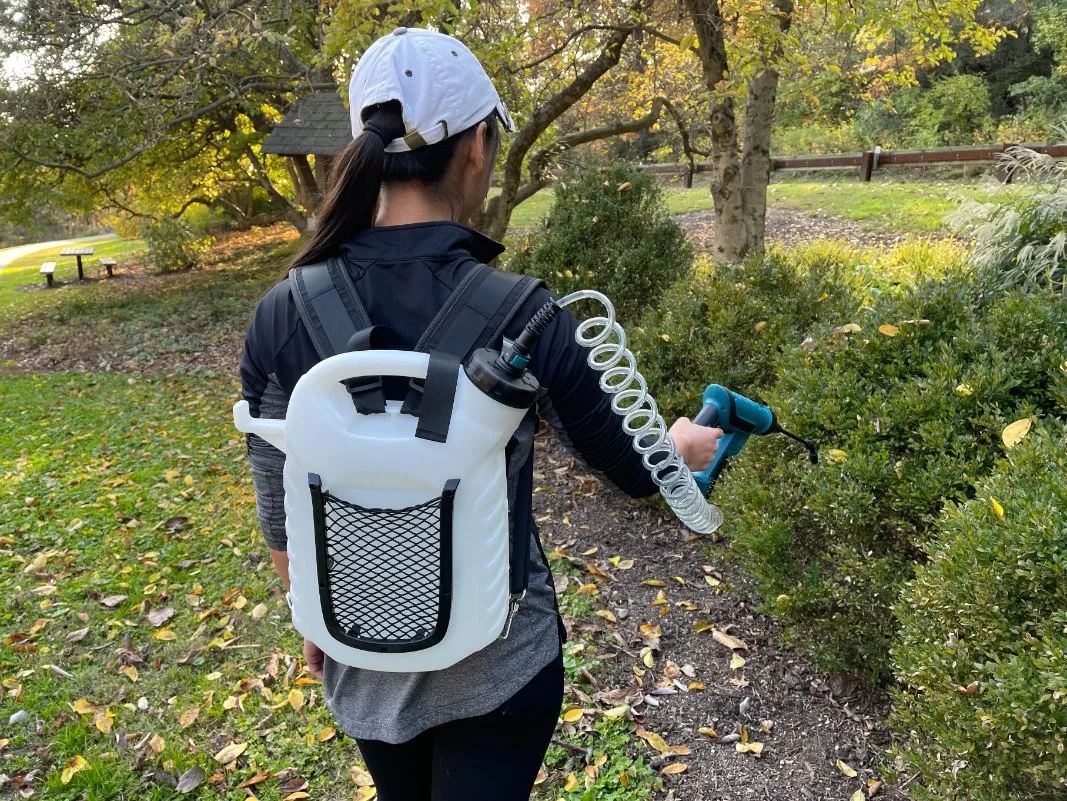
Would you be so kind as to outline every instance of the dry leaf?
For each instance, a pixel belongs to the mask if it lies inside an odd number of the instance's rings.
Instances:
[[[133,682],[137,681],[139,677],[138,671],[136,667],[132,665],[126,666],[121,669],[122,673]]]
[[[715,629],[714,625],[711,621],[705,620],[699,620],[694,625],[694,631],[697,633],[701,633]]]
[[[670,748],[671,753],[672,753],[676,756],[687,756],[692,754],[692,749],[686,746],[682,745],[672,745]]]
[[[661,735],[646,730],[642,728],[638,728],[636,732],[637,736],[645,740],[656,750],[662,753],[670,752],[670,747]]]
[[[218,752],[213,758],[218,762],[224,765],[231,763],[244,753],[248,746],[248,743],[231,743]]]
[[[95,714],[93,720],[94,726],[102,733],[109,733],[113,726],[115,715],[109,710],[98,710]]]
[[[665,583],[660,580],[648,580],[641,582],[642,585],[654,587],[664,587]]]
[[[175,788],[178,793],[186,794],[196,789],[204,781],[205,773],[198,765],[190,768],[181,775]]]
[[[299,799],[303,799],[310,798],[310,796],[307,792],[303,791],[297,791],[292,793],[291,793],[281,800],[284,801],[299,801]]]
[[[867,797],[862,790],[856,790],[850,798],[850,801],[866,801]]]
[[[539,769],[534,781],[534,785],[538,786],[544,783],[548,778],[548,774],[546,770],[543,764]]]
[[[173,631],[168,628],[162,628],[153,633],[153,638],[163,641],[172,641],[177,639],[177,635]]]
[[[632,183],[628,181],[621,183],[617,186],[617,191],[622,192],[629,191],[632,187]]]
[[[688,690],[693,691],[702,691],[706,689],[706,684],[699,682],[694,682],[688,683]]]
[[[743,649],[747,651],[747,645],[741,640],[715,628],[712,633],[713,639],[726,647],[735,650]]]
[[[179,717],[180,728],[185,729],[192,725],[198,717],[200,713],[200,707],[193,707],[182,712]]]
[[[633,559],[625,559],[618,562],[617,568],[621,570],[629,570],[633,568],[635,563]]]
[[[579,783],[577,777],[574,773],[570,773],[566,777],[563,790],[566,792],[571,792],[579,788]]]
[[[764,743],[754,742],[739,742],[734,746],[738,752],[745,753],[751,753],[757,755],[761,755],[764,747]]]
[[[1023,418],[1012,423],[1005,427],[1002,433],[1002,439],[1006,447],[1010,449],[1017,445],[1026,437],[1032,426],[1033,422],[1033,418]]]
[[[673,763],[664,767],[661,771],[661,773],[669,775],[674,774],[679,774],[687,770],[687,765],[683,763]]]
[[[84,715],[93,713],[98,709],[98,705],[91,702],[83,696],[71,704],[73,711],[80,715]]]
[[[624,717],[630,708],[626,703],[605,711],[602,714],[603,717],[611,719],[616,719]]]
[[[649,647],[644,647],[641,652],[641,657],[645,666],[650,669],[654,667],[654,658],[652,654],[652,649]]]
[[[1004,520],[1004,510],[1000,503],[990,495],[989,501],[994,514],[998,520]]]
[[[253,609],[251,613],[253,619],[259,620],[266,616],[268,612],[268,607],[263,603],[258,603]]]
[[[290,706],[295,710],[299,710],[304,705],[305,699],[303,691],[295,688],[289,691],[287,700]]]
[[[68,642],[78,642],[85,638],[91,630],[87,627],[69,633],[66,638]]]
[[[564,721],[569,723],[573,723],[581,719],[584,714],[583,708],[573,707],[563,712],[561,716]]]
[[[361,786],[354,797],[354,801],[369,801],[376,797],[376,788],[372,786]]]
[[[318,735],[319,742],[327,742],[336,736],[336,728],[328,726],[321,730]]]
[[[158,735],[153,735],[148,742],[149,747],[156,753],[160,753],[165,747],[165,739]]]
[[[734,670],[737,670],[743,667],[746,663],[746,659],[739,654],[734,653],[731,658],[729,667]]]
[[[856,770],[839,758],[835,764],[836,768],[844,775],[850,778],[855,778],[858,774]]]
[[[148,621],[154,626],[158,628],[166,623],[173,617],[175,610],[171,607],[162,607],[150,611],[147,616]]]
[[[646,623],[643,623],[639,626],[639,630],[643,638],[650,638],[654,639],[662,636],[662,628],[658,625]]]
[[[686,582],[684,578],[679,576],[671,576],[671,579],[677,582],[680,586],[685,586]]]
[[[61,780],[64,785],[69,784],[74,775],[90,766],[83,756],[77,755],[66,763],[61,775]]]
[[[114,608],[124,601],[128,597],[125,595],[114,595],[105,597],[101,601],[102,605],[108,608]]]
[[[708,727],[701,727],[697,729],[698,733],[711,738],[718,739],[719,737],[718,733],[712,728]]]
[[[839,335],[858,333],[863,329],[857,323],[849,323],[833,329],[833,333]]]
[[[612,623],[617,623],[616,616],[612,612],[605,610],[597,610],[595,614],[600,617],[605,619]]]
[[[710,575],[705,575],[705,581],[711,586],[716,587],[721,585],[721,581],[717,578]]]
[[[884,335],[890,337],[895,337],[899,333],[899,329],[896,325],[884,324],[878,327],[878,331]]]

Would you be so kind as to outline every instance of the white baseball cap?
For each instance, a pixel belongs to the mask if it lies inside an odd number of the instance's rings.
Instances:
[[[455,38],[425,29],[400,27],[373,43],[360,58],[352,75],[349,88],[350,109],[353,137],[357,137],[363,130],[363,113],[368,107],[397,100],[402,108],[405,135],[388,143],[385,150],[392,153],[408,151],[439,142],[472,127],[495,111],[506,131],[514,131],[514,124],[506,107],[479,61],[469,49]]]

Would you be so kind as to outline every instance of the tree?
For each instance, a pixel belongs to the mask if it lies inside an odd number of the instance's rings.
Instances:
[[[799,0],[684,0],[694,27],[696,50],[708,96],[712,170],[711,190],[715,209],[715,249],[721,259],[737,262],[750,252],[761,252],[764,245],[767,188],[771,173],[770,144],[779,81],[816,69],[839,70],[835,62],[814,64],[804,44],[806,31],[831,29],[848,41],[850,50],[864,52],[863,70],[876,74],[883,85],[914,82],[917,73],[952,58],[955,48],[965,43],[979,53],[989,52],[1004,35],[1004,29],[976,21],[977,0],[950,0],[930,5],[914,0],[900,4],[874,0],[828,0],[816,3]],[[744,113],[739,125],[738,108]]]

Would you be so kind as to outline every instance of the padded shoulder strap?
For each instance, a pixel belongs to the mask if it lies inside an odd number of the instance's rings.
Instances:
[[[295,268],[290,271],[289,279],[297,309],[307,329],[318,354],[321,360],[345,351],[352,336],[358,331],[371,327],[371,321],[356,292],[349,273],[336,259],[331,258],[325,262]]]

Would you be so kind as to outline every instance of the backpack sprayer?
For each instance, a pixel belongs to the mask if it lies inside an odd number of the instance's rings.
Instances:
[[[528,536],[511,537],[505,447],[537,398],[540,387],[528,368],[537,341],[561,309],[580,300],[597,300],[606,311],[577,324],[575,341],[589,349],[588,364],[602,374],[599,383],[658,488],[681,522],[698,534],[709,534],[721,526],[722,514],[705,496],[729,457],[740,451],[749,435],[782,431],[770,409],[717,386],[708,387],[697,423],[721,426],[727,433],[710,468],[694,476],[673,443],[607,296],[587,289],[541,307],[513,342],[504,338],[500,351],[477,344],[491,343],[538,281],[480,266],[460,283],[413,351],[388,349],[380,327],[372,327],[345,270],[333,261],[292,269],[289,279],[295,302],[321,360],[296,382],[283,420],[253,418],[246,400],[234,405],[235,427],[265,440],[286,453],[283,473],[291,587],[288,598],[295,628],[337,662],[374,671],[416,672],[444,669],[507,635],[525,591]],[[411,389],[403,404],[384,396],[382,376],[409,377]],[[815,447],[801,439],[815,461]],[[348,287],[343,300],[336,287]]]

